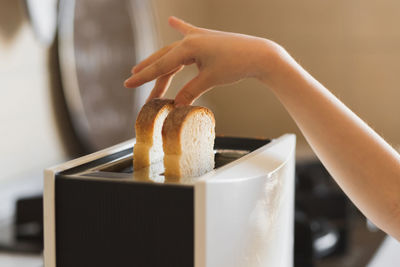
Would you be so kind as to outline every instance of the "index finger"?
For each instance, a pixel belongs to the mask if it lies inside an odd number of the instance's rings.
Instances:
[[[170,25],[170,26],[179,31],[181,34],[186,35],[192,31],[196,29],[196,27],[176,17],[172,16],[170,17],[169,17],[168,21]]]
[[[176,46],[179,42],[180,41],[176,41],[160,49],[148,57],[132,68],[131,73],[137,73],[167,53]]]
[[[171,72],[172,71],[182,65],[185,65],[185,63],[190,62],[190,58],[184,49],[179,49],[181,47],[177,46],[172,49],[166,54],[139,72],[134,74],[128,79],[124,83],[126,87],[131,88],[137,87],[145,83]]]

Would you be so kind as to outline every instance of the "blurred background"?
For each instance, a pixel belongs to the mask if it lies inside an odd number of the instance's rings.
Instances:
[[[291,0],[170,0],[70,1],[0,0],[0,169],[0,213],[9,214],[14,206],[1,199],[14,198],[21,192],[34,194],[41,191],[42,169],[134,137],[135,117],[151,88],[150,84],[134,90],[125,89],[122,84],[129,76],[131,67],[154,51],[180,38],[180,34],[168,27],[167,19],[171,14],[198,26],[259,36],[274,40],[286,48],[296,60],[396,148],[400,147],[400,88],[400,32],[396,26],[400,24],[400,2],[395,0],[320,1],[316,0],[295,1]],[[221,87],[207,93],[195,103],[209,107],[215,112],[218,134],[237,136],[274,138],[286,133],[296,133],[298,140],[297,151],[298,163],[316,158],[292,119],[271,92],[255,80],[245,80],[237,84]],[[196,75],[197,69],[191,65],[176,76],[166,96],[172,98],[182,86]],[[383,239],[382,233],[375,237],[377,244]]]
[[[395,27],[399,22],[400,3],[394,0],[376,1],[315,1],[264,0],[234,1],[230,0],[202,1],[175,0],[171,1],[153,0],[151,4],[156,34],[155,50],[182,37],[167,25],[168,16],[175,15],[198,26],[259,36],[271,39],[281,44],[315,77],[365,120],[390,143],[396,147],[400,145],[400,129],[398,101],[400,97],[399,83],[400,63],[400,31]],[[45,44],[37,39],[23,1],[0,0],[0,40],[1,136],[0,140],[2,179],[17,177],[25,173],[61,162],[81,152],[81,148],[70,135],[73,130],[69,124],[68,112],[65,108],[63,90],[57,65],[57,56],[54,42]],[[197,103],[211,107],[217,118],[217,133],[229,135],[275,137],[287,132],[297,133],[299,149],[306,147],[305,141],[292,119],[269,90],[254,80],[247,80],[236,84],[219,88],[204,95]],[[176,76],[166,96],[173,97],[180,88],[196,74],[196,67],[189,67]],[[126,57],[132,59],[121,71],[119,81],[113,81],[114,88],[108,89],[116,94],[123,90],[122,81],[129,76],[130,66],[135,64],[134,47]],[[133,134],[134,116],[131,121],[122,126]],[[111,51],[108,58],[112,58],[115,51]],[[149,92],[149,88],[139,90]],[[116,143],[124,140],[112,140]]]

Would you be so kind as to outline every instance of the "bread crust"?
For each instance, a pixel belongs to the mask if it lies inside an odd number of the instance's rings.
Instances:
[[[190,114],[199,112],[207,114],[212,120],[215,126],[215,119],[214,115],[212,111],[205,107],[195,106],[183,106],[174,108],[168,115],[164,122],[163,129],[162,127],[163,149],[165,154],[174,154],[178,155],[182,154],[181,137],[182,130],[186,120],[192,115]]]
[[[153,99],[144,105],[140,111],[137,118],[135,126],[136,136],[136,142],[145,143],[149,145],[153,145],[153,133],[156,120],[157,122],[157,117],[161,114],[163,110],[167,109],[171,110],[175,107],[173,105],[174,101],[170,99],[161,99]]]

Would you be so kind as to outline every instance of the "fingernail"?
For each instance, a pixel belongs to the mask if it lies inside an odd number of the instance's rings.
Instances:
[[[124,86],[127,87],[131,87],[130,82],[131,84],[131,77],[127,79],[124,81]]]

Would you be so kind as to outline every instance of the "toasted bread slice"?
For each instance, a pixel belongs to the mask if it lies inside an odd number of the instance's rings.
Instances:
[[[164,156],[165,177],[170,178],[193,177],[201,176],[214,168],[214,154],[213,150],[215,135],[215,119],[213,113],[208,109],[204,107],[192,106],[185,106],[175,108],[171,111],[164,122],[162,133]]]
[[[162,137],[161,133],[164,121],[169,113],[173,108],[173,100],[167,99],[153,99],[144,105],[138,115],[135,126],[136,134],[136,144],[134,145],[133,158],[134,170],[138,170],[145,167],[162,160],[164,155],[162,145]]]

